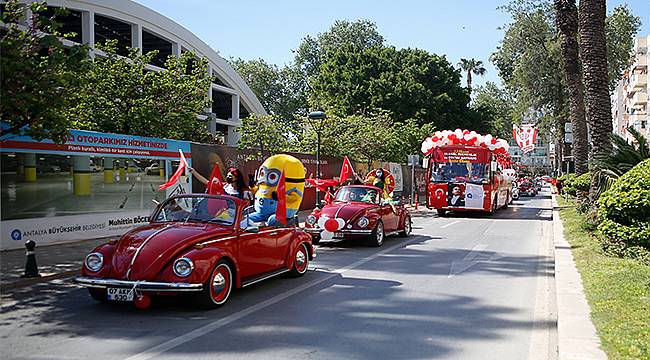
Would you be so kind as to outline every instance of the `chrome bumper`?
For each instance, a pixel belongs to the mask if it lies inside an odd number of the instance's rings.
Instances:
[[[78,277],[73,280],[74,282],[82,286],[93,288],[122,287],[120,288],[134,288],[141,291],[148,291],[163,292],[167,291],[178,292],[185,292],[202,291],[203,287],[203,284],[183,283],[151,282],[152,281],[134,281],[111,279],[105,279],[85,277]]]
[[[341,233],[345,235],[367,235],[371,234],[372,230],[368,229],[358,230],[360,229],[343,229],[335,232],[336,233]],[[314,234],[319,234],[323,230],[319,228],[306,228],[304,229],[307,233]]]

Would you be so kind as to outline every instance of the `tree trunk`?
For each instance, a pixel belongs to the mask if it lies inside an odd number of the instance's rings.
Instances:
[[[576,175],[580,175],[588,172],[588,156],[587,133],[582,75],[580,65],[577,37],[578,27],[578,14],[575,0],[555,0],[556,20],[556,24],[560,32],[561,44],[561,51],[563,63],[563,68],[569,94],[569,98],[570,118],[573,130],[573,157]]]
[[[471,69],[469,70],[467,70],[467,86],[470,91],[471,91],[472,79],[471,73]]]
[[[591,151],[591,157],[596,170],[612,149],[610,136],[613,131],[611,113],[611,108],[608,85],[607,53],[605,31],[605,19],[606,11],[605,0],[581,0],[579,6],[579,24],[580,34],[579,38],[585,90],[586,117],[590,127],[592,144]],[[590,197],[593,202],[597,199],[598,180],[594,173],[591,178]]]

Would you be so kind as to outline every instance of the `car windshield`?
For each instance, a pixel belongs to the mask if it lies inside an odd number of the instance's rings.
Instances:
[[[183,196],[178,196],[166,200],[155,215],[154,222],[198,222],[215,223],[228,226],[233,225],[236,217],[236,205],[233,200],[221,197]]]
[[[490,164],[474,162],[436,162],[432,168],[430,181],[435,182],[455,182],[460,181],[464,182],[481,183],[488,181]]]
[[[336,192],[335,201],[350,202],[361,202],[377,204],[379,200],[378,197],[379,193],[378,189],[367,187],[343,187]]]

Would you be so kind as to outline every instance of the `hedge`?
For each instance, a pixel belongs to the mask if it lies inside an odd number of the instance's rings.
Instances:
[[[598,229],[601,234],[602,247],[610,253],[620,256],[639,258],[646,262],[650,261],[650,159],[647,159],[634,167],[614,182],[610,189],[602,193],[598,202],[598,215],[600,222]]]

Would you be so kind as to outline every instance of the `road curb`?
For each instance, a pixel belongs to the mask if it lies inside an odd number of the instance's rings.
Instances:
[[[48,282],[52,280],[60,279],[65,278],[79,274],[79,269],[75,270],[69,270],[46,276],[30,278],[19,279],[15,281],[5,283],[0,285],[0,293],[4,293],[8,291],[22,288],[37,284]]]
[[[555,275],[558,316],[558,360],[596,360],[607,359],[606,355],[600,347],[600,341],[590,316],[590,308],[587,302],[582,283],[581,276],[576,267],[570,245],[564,237],[564,227],[559,215],[559,207],[555,194],[552,198],[553,210],[553,232],[555,259]]]

